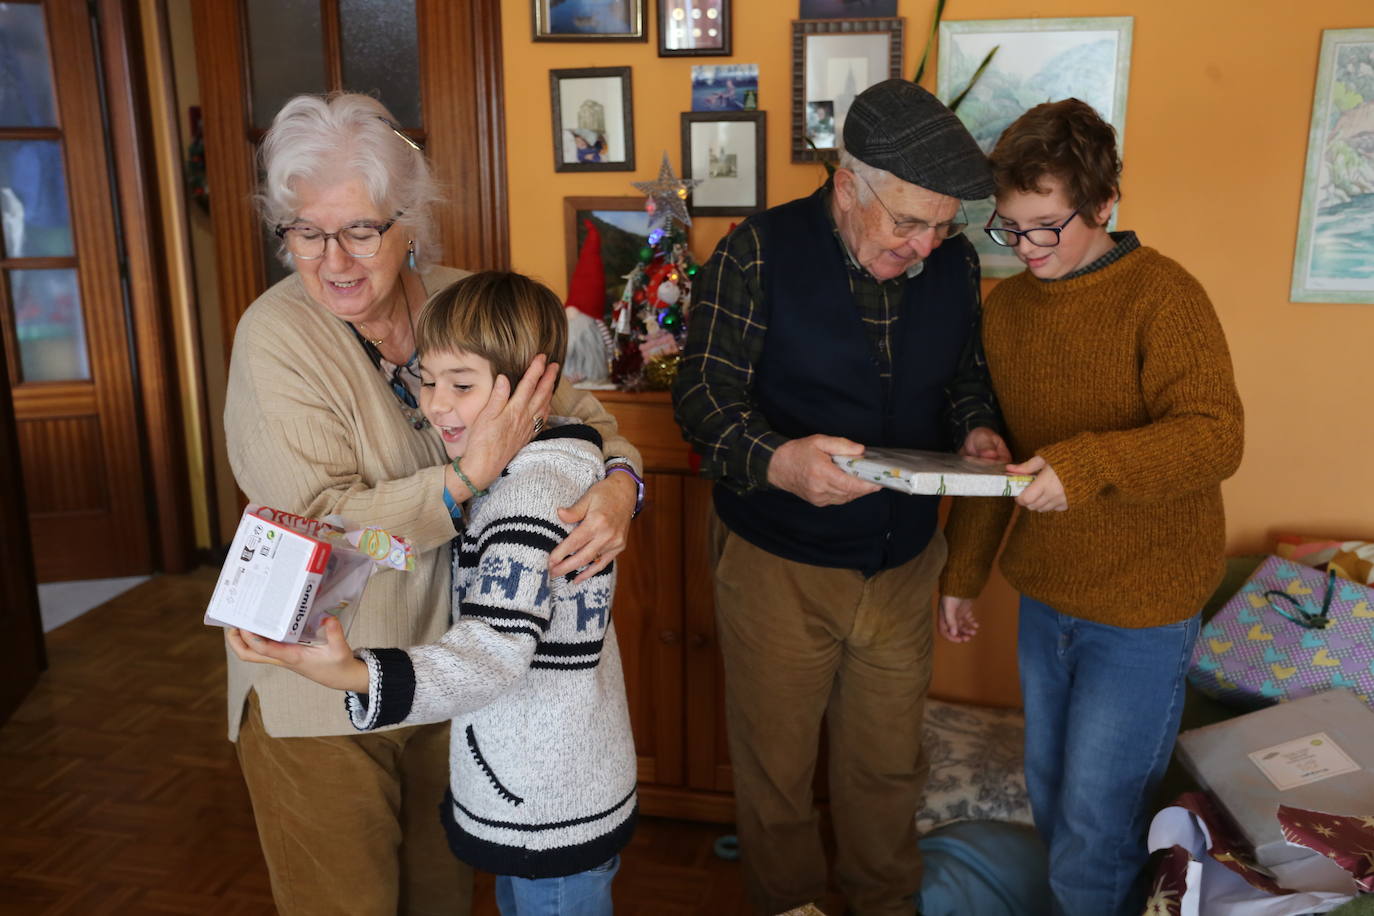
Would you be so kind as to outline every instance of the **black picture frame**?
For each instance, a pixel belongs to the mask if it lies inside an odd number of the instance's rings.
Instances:
[[[631,67],[626,67],[550,69],[550,85],[553,153],[556,172],[634,171],[635,167]]]
[[[730,56],[732,52],[732,0],[656,0],[658,25],[657,44],[659,57],[696,56]]]
[[[690,212],[695,216],[745,216],[767,208],[766,153],[766,111],[725,112],[693,111],[680,114],[682,167],[684,178],[704,179],[705,183],[693,189],[689,203]],[[718,154],[710,139],[702,135],[711,130],[712,125],[717,125],[715,139],[722,143]]]
[[[533,41],[570,42],[607,42],[612,41],[647,42],[645,19],[645,0],[613,0],[606,12],[623,14],[622,18],[598,21],[596,16],[586,15],[584,10],[579,10],[577,0],[531,0],[531,28]],[[576,12],[584,12],[583,16],[575,16]]]
[[[901,77],[903,70],[903,18],[793,20],[791,142],[791,162],[835,161],[837,149],[843,119],[853,95],[882,80]],[[827,39],[843,40],[857,46],[870,63],[867,83],[863,85],[845,83],[819,94],[808,94],[808,75],[815,79],[825,70],[820,53]],[[807,141],[808,133],[821,140],[814,149]],[[824,126],[828,118],[830,129],[829,140],[825,139]],[[835,80],[836,76],[827,72],[826,80]],[[854,57],[852,49],[845,57]]]

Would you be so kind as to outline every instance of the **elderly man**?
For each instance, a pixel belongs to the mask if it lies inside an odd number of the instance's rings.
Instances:
[[[860,453],[866,445],[960,451],[1008,460],[981,350],[978,256],[964,237],[961,199],[986,198],[994,188],[986,158],[956,116],[928,92],[905,80],[888,80],[860,93],[846,116],[839,169],[818,192],[751,217],[722,241],[697,278],[687,348],[674,387],[677,419],[714,485],[717,626],[725,664],[728,735],[736,787],[738,828],[748,889],[759,911],[776,914],[824,896],[825,862],[811,788],[823,715],[829,732],[830,803],[837,837],[837,882],[854,913],[911,913],[922,874],[914,825],[927,771],[919,740],[932,651],[931,596],[947,552],[937,522],[938,499],[886,491],[841,472],[830,457]]]

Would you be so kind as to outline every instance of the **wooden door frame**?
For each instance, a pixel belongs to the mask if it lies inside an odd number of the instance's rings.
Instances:
[[[499,0],[416,0],[417,32],[420,37],[420,78],[427,156],[450,200],[436,212],[444,263],[464,268],[507,268],[509,261],[502,62]],[[241,3],[224,0],[192,0],[192,16],[205,126],[206,167],[212,195],[211,209],[225,350],[230,352],[237,321],[264,287],[262,229],[251,201],[256,188],[254,149],[250,137],[246,23]],[[452,197],[472,193],[473,206],[456,207]]]
[[[154,568],[166,572],[184,572],[193,567],[196,558],[182,409],[183,396],[194,398],[195,392],[182,392],[179,384],[166,274],[160,253],[168,251],[165,235],[179,230],[161,222],[150,128],[150,106],[171,104],[163,87],[151,87],[135,62],[145,60],[139,6],[117,0],[97,0],[106,94],[117,180],[116,198],[125,237],[138,405],[141,413],[147,486],[152,512],[150,523],[154,549]],[[165,54],[165,48],[153,48],[150,53]]]

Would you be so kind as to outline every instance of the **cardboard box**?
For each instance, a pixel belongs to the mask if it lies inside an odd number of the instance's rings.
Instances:
[[[1018,496],[1035,479],[1028,475],[1007,475],[1005,464],[985,459],[969,458],[950,453],[905,449],[868,448],[861,457],[832,456],[832,460],[843,470],[861,479],[910,494],[972,496]]]
[[[380,568],[408,571],[414,568],[413,550],[404,540],[375,527],[355,527],[336,515],[319,521],[251,503],[245,510],[228,553],[204,620],[209,625],[238,627],[281,642],[312,642],[326,616],[339,616],[358,601],[373,570]]]
[[[1286,843],[1276,814],[1280,804],[1337,815],[1368,815],[1374,811],[1374,711],[1349,690],[1340,689],[1320,693],[1179,734],[1177,755],[1199,784],[1217,800],[1255,850],[1256,862],[1269,868],[1315,854],[1311,850]]]

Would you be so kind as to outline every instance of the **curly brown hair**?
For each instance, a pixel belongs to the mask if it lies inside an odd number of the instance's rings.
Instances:
[[[1118,153],[1114,128],[1099,115],[1093,107],[1075,97],[1035,106],[1023,114],[1003,132],[989,157],[998,195],[1008,191],[1045,192],[1042,182],[1047,175],[1059,179],[1072,203],[1089,225],[1096,225],[1093,217],[1100,208],[1118,193],[1122,164]]]

